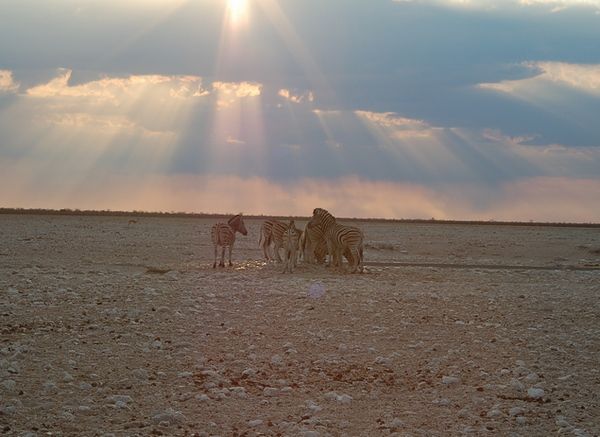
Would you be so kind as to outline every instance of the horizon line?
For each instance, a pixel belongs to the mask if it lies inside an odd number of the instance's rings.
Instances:
[[[123,216],[144,217],[189,218],[220,218],[229,217],[238,213],[193,212],[173,211],[149,211],[133,210],[129,211],[105,209],[99,210],[64,208],[57,209],[49,208],[22,208],[0,207],[0,214],[31,215],[53,215],[76,216],[110,216],[119,217]],[[410,223],[453,224],[488,225],[529,226],[585,227],[600,228],[600,222],[554,222],[510,220],[505,221],[499,220],[437,219],[433,217],[428,219],[420,218],[388,218],[372,217],[368,218],[352,217],[336,217],[336,219],[351,221],[384,222]],[[289,216],[265,214],[244,214],[247,218],[256,219],[266,218],[285,219],[295,219],[310,220],[310,216]]]

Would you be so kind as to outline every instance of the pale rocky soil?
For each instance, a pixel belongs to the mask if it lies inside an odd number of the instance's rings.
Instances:
[[[333,272],[323,267],[300,265],[294,274],[280,274],[281,266],[263,263],[257,246],[259,221],[247,221],[249,237],[238,237],[233,268],[213,270],[209,230],[213,220],[142,218],[130,226],[127,218],[27,216],[0,215],[0,429],[7,435],[257,435],[314,436],[559,435],[592,436],[600,433],[600,230],[573,228],[359,223],[366,236],[366,261],[414,263],[400,266],[370,265],[362,276]],[[320,283],[325,291],[322,297],[308,296]],[[584,267],[567,271],[566,266]]]

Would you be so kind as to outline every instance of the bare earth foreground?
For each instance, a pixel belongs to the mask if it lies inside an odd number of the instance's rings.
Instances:
[[[77,217],[0,215],[0,428],[6,435],[267,435],[306,436],[443,435],[600,435],[600,230],[591,228],[359,223],[366,235],[366,274],[352,275],[301,264],[294,274],[281,274],[281,266],[262,262],[257,243],[259,222],[247,219],[248,237],[237,236],[233,268],[213,270],[209,228],[216,220],[177,218],[139,218],[131,225],[126,217]]]

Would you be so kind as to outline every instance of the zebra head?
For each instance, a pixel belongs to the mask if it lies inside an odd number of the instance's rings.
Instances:
[[[322,208],[315,208],[313,211],[313,216],[309,223],[311,226],[315,226],[322,225],[326,227],[330,226],[331,224],[335,223],[335,217],[326,210]]]
[[[233,217],[228,220],[228,223],[234,231],[240,232],[242,235],[246,236],[247,234],[247,230],[244,223],[243,218],[241,213]]]

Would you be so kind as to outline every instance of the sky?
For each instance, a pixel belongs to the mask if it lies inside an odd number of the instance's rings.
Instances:
[[[0,207],[175,211],[310,216],[314,207],[324,207],[338,217],[362,217],[563,222],[600,222],[600,0],[52,0],[3,0],[0,4]]]

